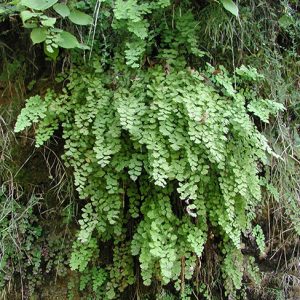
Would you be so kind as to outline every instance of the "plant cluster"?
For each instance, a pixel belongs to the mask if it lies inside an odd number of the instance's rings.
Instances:
[[[1,211],[0,220],[0,229],[1,233],[0,246],[1,251],[0,262],[0,277],[1,297],[5,298],[5,294],[14,296],[18,288],[21,292],[22,296],[25,300],[37,290],[44,282],[42,274],[54,274],[61,277],[65,276],[67,272],[69,251],[67,245],[68,241],[64,241],[64,237],[60,235],[56,235],[41,227],[38,217],[34,212],[35,207],[37,206],[40,200],[34,196],[31,197],[26,205],[22,204],[19,199],[15,199],[10,195],[6,186],[2,185],[0,192],[0,207]]]
[[[257,210],[266,194],[284,207],[285,215],[289,215],[294,229],[299,230],[296,198],[299,188],[295,183],[299,170],[297,162],[297,146],[282,148],[281,141],[292,141],[296,146],[299,135],[296,118],[298,110],[285,100],[297,83],[292,82],[288,93],[284,94],[282,82],[269,74],[276,68],[271,63],[287,58],[292,64],[298,57],[296,53],[298,23],[296,3],[276,3],[276,7],[266,12],[266,0],[252,12],[252,0],[238,7],[232,0],[200,2],[188,0],[182,1],[159,0],[155,1],[119,0],[88,1],[20,0],[16,6],[25,27],[31,29],[31,38],[34,43],[44,43],[44,51],[52,60],[58,57],[58,47],[70,49],[80,47],[89,50],[90,62],[82,67],[82,58],[74,53],[72,69],[58,78],[59,87],[29,98],[16,123],[15,131],[19,132],[34,125],[36,145],[40,148],[57,134],[62,135],[64,142],[64,163],[73,172],[75,185],[80,199],[81,215],[75,241],[71,249],[70,268],[80,277],[70,281],[70,299],[77,285],[81,296],[87,299],[120,299],[135,285],[137,298],[141,278],[144,286],[157,287],[155,296],[168,299],[174,298],[169,291],[174,287],[180,299],[190,299],[194,294],[210,299],[224,294],[230,299],[246,297],[246,282],[253,287],[259,280],[258,271],[253,258],[245,254],[250,243],[262,257],[266,257],[272,243],[263,235],[267,230],[256,216]],[[291,130],[284,131],[278,112],[285,110],[289,119],[292,112]],[[87,39],[76,25],[91,25]],[[80,45],[71,33],[77,31],[88,47]],[[289,41],[292,51],[287,53],[280,43],[280,39]],[[274,119],[280,126],[278,131],[273,129]],[[262,70],[246,66],[249,61]],[[277,183],[283,183],[284,189],[276,190]],[[265,65],[261,66],[261,56],[266,57]],[[107,246],[111,248],[110,255],[106,253]],[[270,139],[261,133],[263,129]]]
[[[270,100],[257,99],[254,86],[259,77],[253,70],[243,67],[237,70],[236,75],[233,79],[223,67],[218,70],[209,65],[204,70],[176,69],[167,72],[159,65],[149,69],[136,71],[124,68],[122,77],[109,76],[96,63],[90,71],[73,69],[62,94],[57,95],[50,89],[44,98],[34,96],[28,100],[17,121],[15,131],[22,131],[31,124],[36,125],[36,143],[39,147],[50,138],[58,127],[62,125],[65,144],[64,160],[74,171],[75,182],[80,198],[90,200],[83,209],[77,240],[74,245],[71,260],[71,268],[83,272],[97,261],[99,241],[113,240],[119,253],[113,259],[113,264],[105,268],[117,268],[118,271],[109,272],[105,286],[107,299],[111,299],[127,285],[133,283],[133,265],[131,255],[138,256],[144,285],[150,285],[155,278],[165,285],[172,281],[179,290],[184,281],[192,278],[211,230],[220,239],[219,246],[224,254],[223,269],[226,291],[230,294],[241,288],[243,272],[243,256],[241,252],[241,235],[247,230],[251,230],[255,207],[261,201],[258,162],[266,160],[266,152],[272,153],[265,139],[256,128],[249,114],[252,113],[259,117],[274,113],[283,108],[279,105],[265,106]],[[133,222],[130,234],[128,225]]]
[[[56,25],[59,21],[60,23],[64,22],[76,25],[84,26],[92,24],[93,18],[81,11],[77,9],[75,5],[68,5],[64,3],[59,3],[58,0],[18,0],[14,2],[14,6],[5,5],[0,11],[0,15],[6,13],[14,14],[11,12],[19,13],[24,27],[31,30],[30,36],[33,44],[43,43],[45,54],[55,61],[59,53],[59,48],[70,49],[76,48],[78,47],[84,49],[89,48],[83,44],[78,42],[77,38],[70,32],[62,29]]]

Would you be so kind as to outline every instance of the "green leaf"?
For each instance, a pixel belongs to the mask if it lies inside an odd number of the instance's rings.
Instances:
[[[79,48],[83,50],[89,50],[90,48],[90,47],[84,44],[79,44],[78,47]]]
[[[279,24],[282,28],[286,28],[294,24],[295,22],[295,21],[292,16],[288,15],[284,14],[286,15],[284,15],[278,20]]]
[[[41,13],[34,13],[30,11],[26,10],[25,10],[20,13],[20,14],[23,24],[24,27],[27,28],[36,28],[38,26],[37,23],[37,19],[34,17],[37,17],[41,15]]]
[[[64,31],[60,33],[59,41],[58,39],[57,45],[62,48],[70,49],[78,47],[79,44],[75,36],[68,32]]]
[[[73,10],[68,17],[72,23],[79,25],[88,25],[92,24],[93,20],[94,19],[90,16],[84,13],[77,10]]]
[[[56,22],[56,18],[50,18],[50,17],[46,19],[41,21],[41,24],[44,26],[49,27],[53,27]]]
[[[47,30],[44,28],[34,28],[31,33],[30,36],[33,43],[34,44],[36,44],[41,43],[45,41],[47,36]]]
[[[237,5],[231,0],[220,0],[220,1],[225,9],[235,16],[238,17],[239,11]]]
[[[23,23],[25,23],[25,22],[33,17],[37,16],[39,14],[35,13],[30,12],[32,11],[25,10],[23,11],[21,11],[20,15]]]
[[[20,3],[22,5],[35,10],[45,10],[54,5],[59,0],[21,0]]]
[[[50,52],[48,51],[46,46],[44,46],[44,51],[47,56],[52,60],[56,60],[57,57],[59,52],[58,48],[52,48],[52,51],[54,52]]]
[[[60,3],[58,3],[54,5],[53,8],[56,12],[64,18],[70,15],[70,11],[67,5]]]
[[[53,54],[54,52],[54,50],[52,46],[50,45],[46,45],[46,49],[49,53]]]

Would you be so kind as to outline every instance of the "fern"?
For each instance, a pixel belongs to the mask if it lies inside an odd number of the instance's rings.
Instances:
[[[139,259],[144,284],[150,285],[154,277],[159,279],[164,284],[179,282],[182,272],[182,257],[185,257],[186,279],[192,278],[196,266],[197,258],[201,257],[207,238],[209,222],[222,237],[224,254],[223,271],[225,285],[228,295],[240,288],[243,274],[241,247],[241,235],[251,227],[255,207],[261,199],[257,162],[266,160],[266,150],[270,150],[265,140],[253,123],[249,114],[252,110],[247,105],[250,96],[243,87],[247,83],[250,88],[249,78],[243,79],[243,74],[237,79],[238,85],[233,85],[234,80],[224,68],[217,74],[211,66],[197,72],[173,67],[171,72],[166,73],[160,65],[146,70],[132,71],[124,69],[125,75],[118,79],[113,91],[108,85],[107,73],[97,69],[83,70],[79,68],[72,71],[69,77],[69,82],[61,95],[55,96],[50,90],[44,99],[37,97],[30,98],[18,119],[15,130],[19,131],[32,124],[37,124],[36,137],[38,145],[50,138],[51,134],[58,124],[62,124],[65,147],[64,159],[67,165],[73,168],[76,186],[81,198],[90,200],[83,209],[77,241],[74,245],[70,268],[85,272],[94,264],[97,242],[112,239],[119,244],[114,249],[123,252],[115,255],[114,264],[107,267],[108,277],[100,284],[107,293],[107,299],[113,299],[129,284],[133,283],[133,267],[131,254]],[[143,216],[134,230],[134,234],[130,244],[126,242],[127,219],[139,217]],[[275,114],[282,107],[277,105],[265,114],[265,107],[257,106],[257,116],[264,119],[270,114]],[[182,203],[182,210],[176,213],[173,208],[178,198]],[[120,274],[114,271],[118,264],[127,272]]]

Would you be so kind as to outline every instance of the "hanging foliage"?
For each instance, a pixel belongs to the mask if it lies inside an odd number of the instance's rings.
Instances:
[[[38,147],[50,138],[58,127],[62,125],[65,144],[64,160],[73,170],[78,193],[82,199],[90,199],[83,210],[78,239],[74,245],[70,268],[84,271],[92,264],[98,251],[97,241],[114,240],[125,256],[114,257],[114,264],[122,264],[123,272],[116,289],[110,282],[115,279],[116,273],[111,272],[105,288],[113,295],[132,282],[132,256],[138,256],[144,284],[149,286],[154,278],[159,279],[163,285],[173,281],[179,289],[182,271],[187,279],[192,277],[208,237],[208,230],[212,230],[220,239],[219,244],[224,254],[223,269],[227,293],[231,293],[240,288],[243,274],[243,258],[241,254],[241,236],[246,230],[250,230],[255,207],[261,201],[258,162],[266,160],[266,152],[272,153],[264,137],[259,133],[249,115],[248,107],[256,107],[255,113],[258,117],[270,107],[268,113],[274,113],[283,108],[277,104],[273,107],[265,105],[265,100],[257,100],[250,91],[252,86],[247,80],[247,90],[244,89],[245,77],[250,71],[245,66],[238,77],[231,78],[222,66],[218,72],[209,65],[206,70],[174,69],[166,73],[162,66],[138,71],[123,70],[122,76],[109,76],[96,64],[89,72],[80,68],[72,70],[63,94],[57,95],[50,90],[44,98],[37,96],[30,98],[21,113],[15,128],[17,132],[32,124],[36,124],[36,142]],[[137,219],[133,226],[133,235],[129,239],[128,225],[131,219]]]
[[[20,0],[13,5],[34,45],[42,43],[47,56],[57,61],[55,66],[64,70],[57,78],[58,85],[28,98],[15,124],[15,133],[33,127],[36,146],[41,147],[58,135],[62,138],[64,165],[72,172],[79,202],[75,238],[68,261],[82,297],[89,299],[122,299],[133,285],[137,291],[142,281],[143,288],[152,287],[156,298],[160,287],[163,292],[171,291],[182,299],[193,299],[191,294],[213,300],[215,296],[237,300],[243,292],[243,282],[256,283],[258,270],[250,253],[257,251],[263,257],[267,253],[264,234],[265,230],[256,218],[257,208],[262,203],[262,188],[277,190],[269,182],[265,166],[278,158],[261,130],[285,107],[271,98],[264,76],[255,68],[241,63],[242,51],[256,51],[256,45],[247,43],[252,37],[237,33],[247,20],[248,6],[237,5],[234,1],[178,1],[96,0],[92,1]],[[285,26],[279,19],[280,30],[287,30],[297,23]],[[224,51],[219,57],[215,54],[221,45]],[[91,26],[88,32],[80,26]],[[225,67],[218,64],[223,60]]]

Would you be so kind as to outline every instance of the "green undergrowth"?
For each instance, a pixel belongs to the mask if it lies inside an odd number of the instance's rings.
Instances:
[[[69,270],[68,265],[73,237],[74,226],[70,224],[70,216],[74,216],[69,206],[73,201],[72,182],[67,176],[61,163],[49,148],[45,148],[38,151],[32,147],[32,139],[27,135],[17,139],[12,130],[9,120],[14,118],[13,113],[16,109],[11,105],[6,105],[1,115],[0,150],[1,155],[0,168],[0,247],[1,251],[0,268],[0,299],[28,299],[40,292],[45,285],[53,285],[62,278],[67,277]]]

